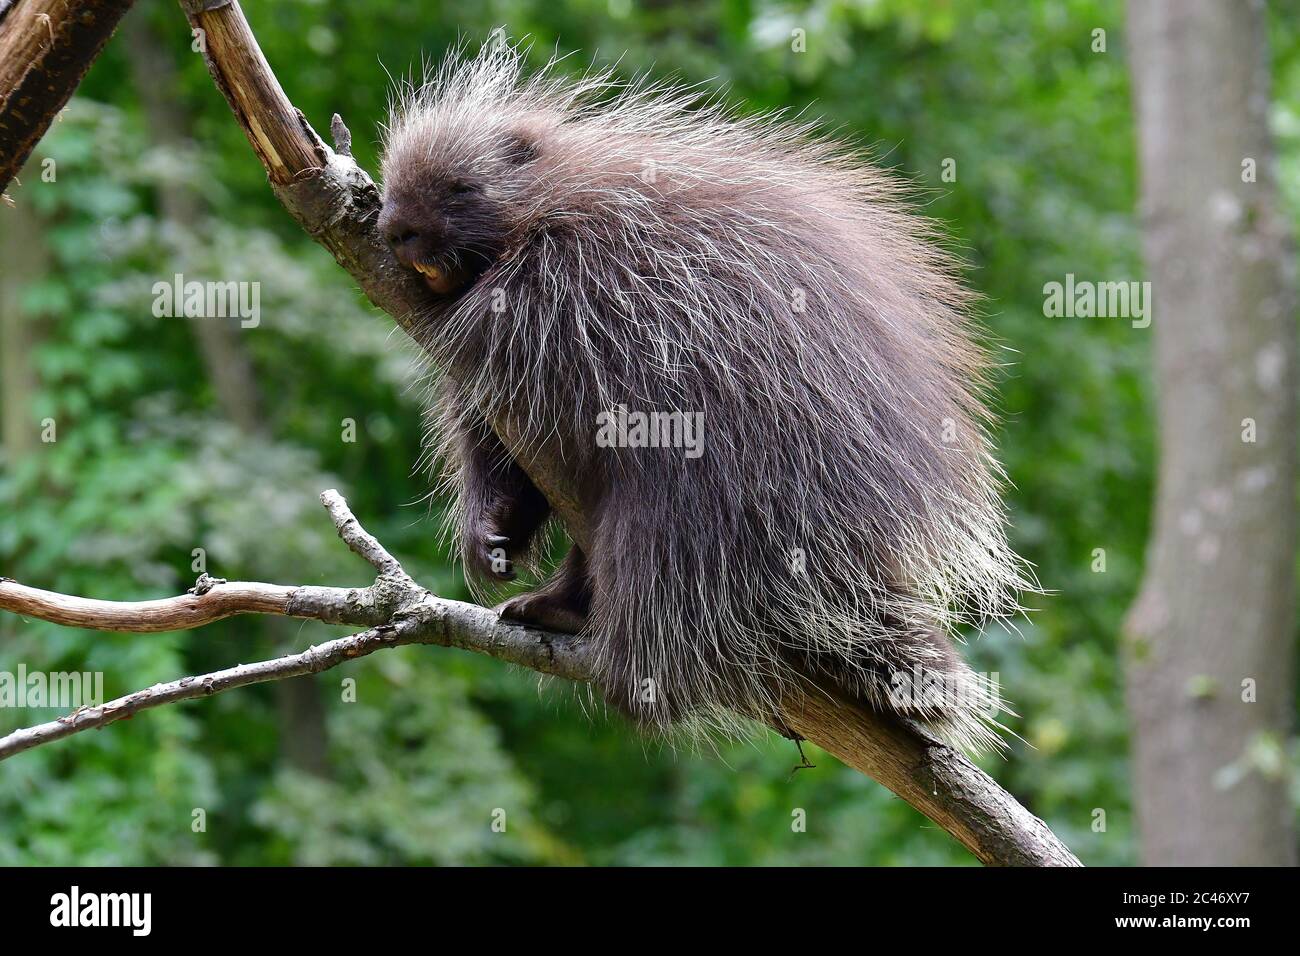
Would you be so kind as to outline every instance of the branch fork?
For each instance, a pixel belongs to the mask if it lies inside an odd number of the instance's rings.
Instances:
[[[416,583],[395,559],[357,520],[340,493],[328,489],[320,496],[343,542],[378,571],[374,585],[363,588],[295,587],[249,582],[229,582],[203,575],[192,592],[159,601],[137,602],[98,601],[43,591],[0,577],[0,609],[62,625],[126,632],[155,632],[195,627],[241,613],[268,613],[368,628],[362,632],[309,647],[300,653],[158,684],[95,707],[83,707],[54,721],[16,731],[0,739],[0,760],[82,731],[102,727],[153,707],[206,696],[241,686],[320,672],[389,647],[416,644],[460,647],[576,681],[589,679],[585,644],[573,636],[549,634],[500,622],[493,610],[440,598]]]

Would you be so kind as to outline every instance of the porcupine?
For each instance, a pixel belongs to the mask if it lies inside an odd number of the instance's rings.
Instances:
[[[509,581],[520,563],[531,563],[552,508],[518,462],[544,449],[578,488],[590,536],[586,550],[575,545],[547,583],[500,606],[503,618],[585,635],[595,649],[595,684],[608,702],[647,729],[732,727],[736,715],[779,722],[781,695],[792,681],[814,680],[884,711],[920,718],[957,745],[977,750],[999,745],[996,688],[968,667],[949,640],[958,626],[1012,615],[1033,575],[1006,543],[1000,467],[991,455],[983,397],[989,361],[969,330],[970,298],[928,222],[908,211],[900,181],[838,144],[779,117],[744,118],[687,90],[616,81],[607,73],[564,80],[552,65],[526,78],[519,48],[496,42],[470,58],[455,53],[421,84],[402,89],[385,132],[380,230],[402,263],[423,275],[430,292],[419,322],[421,344],[447,373],[439,389],[432,443],[454,488],[460,554],[470,577]],[[595,438],[613,410],[693,414],[702,425],[702,453]],[[487,422],[502,411],[523,424],[509,451]]]

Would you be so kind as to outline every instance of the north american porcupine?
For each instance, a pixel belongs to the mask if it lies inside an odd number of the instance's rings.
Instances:
[[[591,528],[589,554],[574,546],[550,582],[501,606],[506,618],[589,635],[597,650],[597,685],[610,703],[648,728],[727,724],[735,714],[780,720],[779,698],[786,683],[811,677],[882,709],[922,718],[960,746],[996,745],[997,692],[965,664],[946,636],[960,624],[1009,615],[1033,577],[1008,547],[981,397],[987,358],[965,330],[969,300],[926,222],[905,210],[896,181],[833,143],[772,117],[743,119],[680,90],[616,84],[606,73],[571,82],[547,70],[525,80],[519,49],[496,42],[469,60],[453,55],[429,81],[400,95],[384,141],[382,231],[403,263],[424,275],[430,291],[421,342],[447,375],[438,402],[436,441],[457,492],[460,550],[468,572],[504,580],[530,555],[551,508],[484,418],[503,408],[525,424],[515,450],[551,454],[581,488],[581,509]],[[596,441],[599,426],[614,409],[703,414],[703,453]]]

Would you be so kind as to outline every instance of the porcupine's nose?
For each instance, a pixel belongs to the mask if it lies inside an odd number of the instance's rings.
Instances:
[[[394,247],[400,247],[418,238],[418,234],[415,231],[407,229],[400,232],[390,232],[386,238],[390,245]]]
[[[411,258],[411,250],[417,243],[420,237],[417,231],[403,226],[388,229],[385,238],[391,249],[400,259],[407,260]]]
[[[392,205],[387,205],[381,212],[377,225],[380,233],[399,260],[408,265],[416,258],[415,248],[419,243],[421,237],[420,233],[405,216],[401,215]]]

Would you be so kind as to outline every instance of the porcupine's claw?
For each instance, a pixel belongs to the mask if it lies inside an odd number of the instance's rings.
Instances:
[[[512,562],[508,556],[507,550],[510,540],[508,536],[496,534],[489,534],[484,537],[485,549],[485,564],[490,570],[493,576],[502,581],[510,581],[516,577]]]

